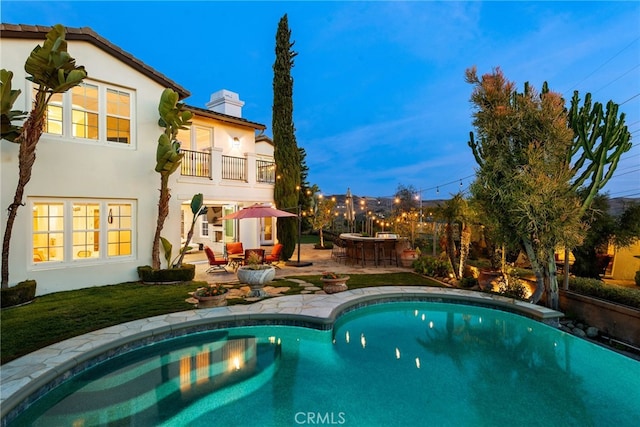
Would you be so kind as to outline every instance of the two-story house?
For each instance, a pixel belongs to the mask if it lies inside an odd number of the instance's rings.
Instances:
[[[158,104],[162,91],[168,87],[179,93],[182,100],[190,95],[186,89],[88,28],[67,28],[68,51],[89,73],[83,84],[50,99],[44,133],[38,144],[33,172],[15,222],[10,247],[10,285],[26,279],[38,280],[37,294],[137,280],[137,266],[150,264],[161,176],[154,171],[157,140],[162,130],[158,125]],[[233,92],[219,91],[206,108],[189,107],[195,114],[191,129],[179,135],[185,154],[182,170],[173,174],[169,184],[172,195],[169,215],[162,233],[177,249],[191,220],[188,205],[194,193],[203,193],[209,210],[206,220],[199,219],[196,241],[213,245],[221,252],[223,241],[240,240],[249,245],[267,243],[274,238],[268,235],[269,224],[253,220],[244,222],[220,221],[220,215],[257,202],[271,203],[273,196],[273,147],[260,136],[256,142],[256,133],[266,127],[240,117],[242,103]],[[43,42],[50,27],[0,24],[0,60],[3,68],[13,71],[13,88],[23,91],[13,108],[30,112],[33,99],[33,83],[26,79],[24,64],[33,48]],[[18,145],[4,140],[0,144],[0,223],[4,234],[8,206],[12,203],[18,176]]]
[[[217,252],[224,253],[224,242],[241,241],[246,248],[274,244],[274,218],[235,220],[220,220],[223,216],[254,203],[273,203],[273,186],[275,182],[275,167],[272,141],[263,134],[256,135],[256,131],[263,131],[265,126],[242,118],[242,102],[237,94],[226,90],[221,90],[212,94],[206,109],[190,106],[186,106],[194,115],[190,131],[180,131],[178,136],[184,155],[180,174],[172,191],[182,203],[182,230],[185,237],[192,218],[189,203],[193,194],[203,192],[205,204],[208,208],[207,215],[199,217],[192,241],[193,245],[202,244],[210,246]]]

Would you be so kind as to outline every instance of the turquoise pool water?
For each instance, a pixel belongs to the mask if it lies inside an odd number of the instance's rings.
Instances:
[[[281,326],[241,327],[196,334],[156,344],[109,360],[75,377],[48,393],[10,425],[59,426],[127,425],[154,426],[252,426],[340,425],[351,426],[494,426],[498,425],[591,426],[637,426],[640,419],[640,363],[523,317],[489,309],[452,304],[410,302],[381,304],[358,309],[341,317],[331,331]]]

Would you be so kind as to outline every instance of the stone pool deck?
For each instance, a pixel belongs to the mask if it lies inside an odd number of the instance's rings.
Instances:
[[[337,316],[361,306],[394,301],[424,301],[449,302],[494,308],[520,314],[545,323],[557,324],[562,313],[539,306],[498,296],[456,289],[407,286],[386,286],[352,290],[334,294],[307,294],[267,298],[249,305],[240,305],[183,311],[130,322],[99,330],[54,344],[3,365],[0,372],[0,406],[3,426],[32,402],[69,377],[109,358],[152,342],[199,331],[236,326],[287,324],[330,330]]]

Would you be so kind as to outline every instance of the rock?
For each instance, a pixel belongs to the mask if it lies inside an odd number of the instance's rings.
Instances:
[[[585,325],[582,323],[578,323],[577,322],[576,327],[580,329],[585,329]]]
[[[576,336],[581,338],[585,338],[586,337],[586,333],[581,329],[576,327],[572,329],[572,334]]]
[[[599,329],[595,327],[591,326],[586,329],[586,335],[590,338],[594,338],[598,337],[599,333]]]

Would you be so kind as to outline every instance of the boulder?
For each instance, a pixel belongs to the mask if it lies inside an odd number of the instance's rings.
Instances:
[[[591,326],[586,329],[586,333],[587,337],[591,338],[595,338],[598,337],[599,333],[599,332],[598,328]]]

